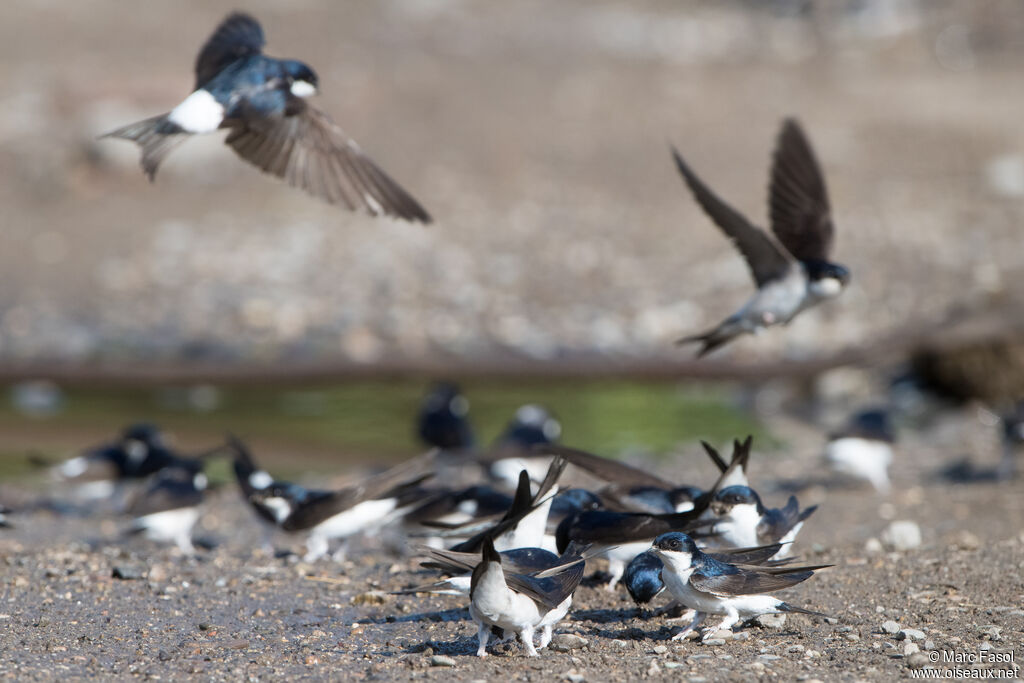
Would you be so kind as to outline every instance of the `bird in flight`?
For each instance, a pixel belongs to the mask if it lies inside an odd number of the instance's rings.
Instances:
[[[328,115],[307,103],[307,98],[318,93],[317,73],[301,61],[268,57],[262,51],[266,40],[261,26],[252,16],[235,12],[224,19],[200,51],[195,64],[196,82],[194,91],[168,113],[133,123],[101,136],[132,140],[142,148],[141,165],[151,182],[165,157],[190,135],[210,133],[222,128],[230,131],[224,142],[246,161],[331,204],[415,222],[429,223],[432,219],[420,203],[376,165]]]
[[[788,323],[800,312],[824,300],[836,297],[849,282],[850,274],[847,268],[829,261],[834,231],[825,181],[808,139],[796,119],[786,119],[783,124],[774,153],[769,192],[769,200],[772,235],[754,225],[710,190],[690,168],[676,149],[672,150],[676,165],[699,205],[734,243],[748,263],[757,288],[755,295],[737,312],[709,331],[679,340],[680,344],[698,342],[703,344],[697,356],[702,356],[742,334],[758,332],[770,326]]]

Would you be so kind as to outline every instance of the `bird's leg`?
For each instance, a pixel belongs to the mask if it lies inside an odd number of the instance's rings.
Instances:
[[[679,633],[673,636],[671,640],[682,640],[685,636],[696,628],[702,623],[706,616],[705,612],[696,612],[693,619],[690,624]]]
[[[533,657],[539,656],[539,655],[533,641],[534,629],[532,626],[527,626],[520,631],[519,635],[527,652],[528,656]]]
[[[339,546],[332,555],[332,560],[338,563],[341,563],[345,561],[347,554],[348,540],[344,538]]]
[[[304,562],[310,563],[315,561],[326,554],[329,548],[327,539],[318,534],[311,534],[307,540],[307,552],[303,559]]]
[[[720,630],[731,630],[734,625],[739,621],[739,614],[736,608],[726,604],[727,614],[714,630],[709,629],[703,639],[709,638],[716,632]]]
[[[613,560],[609,559],[609,572],[611,576],[609,581],[605,588],[609,591],[614,591],[616,585],[621,578],[626,568],[626,564],[620,560]]]
[[[548,646],[553,636],[553,625],[545,625],[542,630],[541,636],[538,645],[538,649],[543,649]]]
[[[195,549],[191,541],[191,530],[183,531],[183,532],[176,536],[175,541],[178,547],[181,551],[183,553],[190,556],[195,554]]]
[[[487,646],[490,634],[490,626],[481,621],[477,623],[478,629],[478,641],[479,643],[477,653],[478,658],[487,656],[486,648]]]

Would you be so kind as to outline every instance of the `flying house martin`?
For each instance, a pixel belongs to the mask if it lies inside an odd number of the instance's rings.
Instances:
[[[262,26],[251,16],[236,11],[223,20],[199,52],[195,65],[195,90],[170,112],[128,125],[102,136],[132,140],[142,148],[141,167],[152,182],[163,159],[188,136],[228,129],[226,143],[244,160],[331,204],[426,224],[432,220],[421,204],[379,168],[329,116],[306,102],[319,91],[318,77],[311,67],[298,60],[272,58],[262,53],[265,42]]]
[[[733,242],[747,262],[758,290],[745,306],[713,329],[701,334],[681,339],[680,344],[698,342],[703,344],[697,356],[702,356],[742,334],[758,332],[770,326],[788,323],[800,312],[824,300],[837,296],[850,280],[847,268],[829,261],[834,230],[824,178],[807,138],[795,119],[786,119],[779,135],[772,165],[769,198],[772,236],[756,226],[714,194],[688,166],[679,152],[673,148],[673,155],[678,169],[700,206]]]

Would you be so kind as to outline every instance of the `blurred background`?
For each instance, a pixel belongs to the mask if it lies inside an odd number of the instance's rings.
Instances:
[[[1024,89],[1024,5],[1014,0],[762,0],[521,0],[510,3],[457,0],[182,2],[127,5],[113,1],[7,0],[0,7],[0,376],[8,397],[0,411],[0,448],[8,472],[22,469],[26,450],[63,454],[143,417],[169,426],[185,447],[200,447],[231,429],[251,438],[269,463],[332,467],[344,458],[400,457],[416,450],[413,427],[417,403],[431,377],[462,379],[484,441],[497,433],[519,403],[540,400],[560,415],[565,442],[608,454],[630,449],[661,452],[697,437],[725,440],[751,430],[785,445],[792,436],[762,424],[791,395],[811,403],[840,396],[842,409],[875,400],[906,367],[938,369],[954,392],[995,405],[1017,398],[1021,358],[1024,184]],[[135,145],[96,137],[122,124],[169,110],[192,89],[194,55],[216,25],[232,9],[245,9],[263,22],[270,55],[302,59],[319,71],[322,107],[434,215],[428,227],[351,214],[320,203],[240,162],[216,135],[190,141],[168,159],[153,186],[141,174]],[[673,143],[712,187],[755,222],[767,224],[766,178],[778,125],[789,114],[802,120],[825,171],[838,230],[835,257],[854,273],[845,295],[761,336],[744,338],[699,364],[672,341],[715,324],[747,300],[752,287],[745,263],[689,196],[670,162]]]

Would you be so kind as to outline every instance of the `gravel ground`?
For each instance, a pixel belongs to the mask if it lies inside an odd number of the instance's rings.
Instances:
[[[1023,8],[1012,0],[977,3],[890,2],[818,3],[808,19],[787,12],[795,3],[611,1],[484,3],[433,1],[259,3],[250,9],[265,23],[271,54],[302,57],[318,69],[324,93],[319,102],[390,172],[424,202],[438,220],[428,228],[354,216],[320,204],[248,168],[215,139],[193,140],[173,155],[152,187],[140,174],[133,145],[94,137],[108,129],[171,107],[189,91],[194,52],[234,2],[153,3],[130,13],[114,0],[64,3],[61,15],[48,3],[14,0],[0,6],[0,166],[0,359],[191,358],[291,359],[332,357],[365,362],[395,358],[467,358],[512,352],[546,359],[577,353],[679,357],[671,340],[718,322],[749,297],[751,282],[740,258],[689,197],[671,165],[667,143],[676,143],[711,186],[757,222],[766,221],[765,191],[771,146],[783,116],[801,117],[826,170],[838,227],[837,259],[851,268],[854,283],[841,300],[804,315],[788,330],[738,342],[729,352],[738,358],[765,358],[857,344],[901,326],[940,319],[951,306],[1012,299],[1024,268],[1019,227],[1024,216],[1024,134],[1020,125]]]
[[[996,457],[989,429],[967,413],[945,416],[939,426],[906,435],[893,470],[896,492],[886,499],[861,488],[825,488],[818,474],[800,491],[801,503],[822,505],[802,531],[797,550],[810,561],[836,564],[785,594],[787,601],[832,615],[833,620],[791,614],[780,628],[749,626],[718,646],[668,640],[680,625],[659,616],[638,613],[623,589],[610,594],[589,578],[577,592],[570,615],[556,629],[556,644],[537,659],[523,658],[517,645],[503,646],[483,661],[475,656],[475,632],[463,602],[455,598],[390,595],[386,592],[425,581],[414,559],[367,543],[344,564],[325,562],[309,565],[252,551],[260,537],[256,521],[231,487],[212,493],[197,535],[217,544],[190,559],[139,540],[117,543],[118,522],[97,513],[88,518],[60,517],[43,509],[14,516],[15,527],[0,534],[0,634],[0,674],[18,680],[97,677],[224,680],[300,678],[346,680],[681,680],[895,680],[935,658],[1009,652],[1019,660],[1024,642],[1024,535],[1021,530],[1024,508],[1020,482],[950,486],[934,477],[936,470],[968,453],[987,461]],[[779,422],[789,446],[782,452],[754,452],[750,476],[771,504],[784,502],[781,484],[813,472],[818,443],[795,424]],[[922,530],[922,546],[900,552],[875,547],[892,520],[914,520]],[[699,482],[712,476],[696,449],[687,449],[661,473]],[[27,503],[39,494],[7,488],[2,493]],[[301,539],[277,537],[277,547],[299,549]]]

